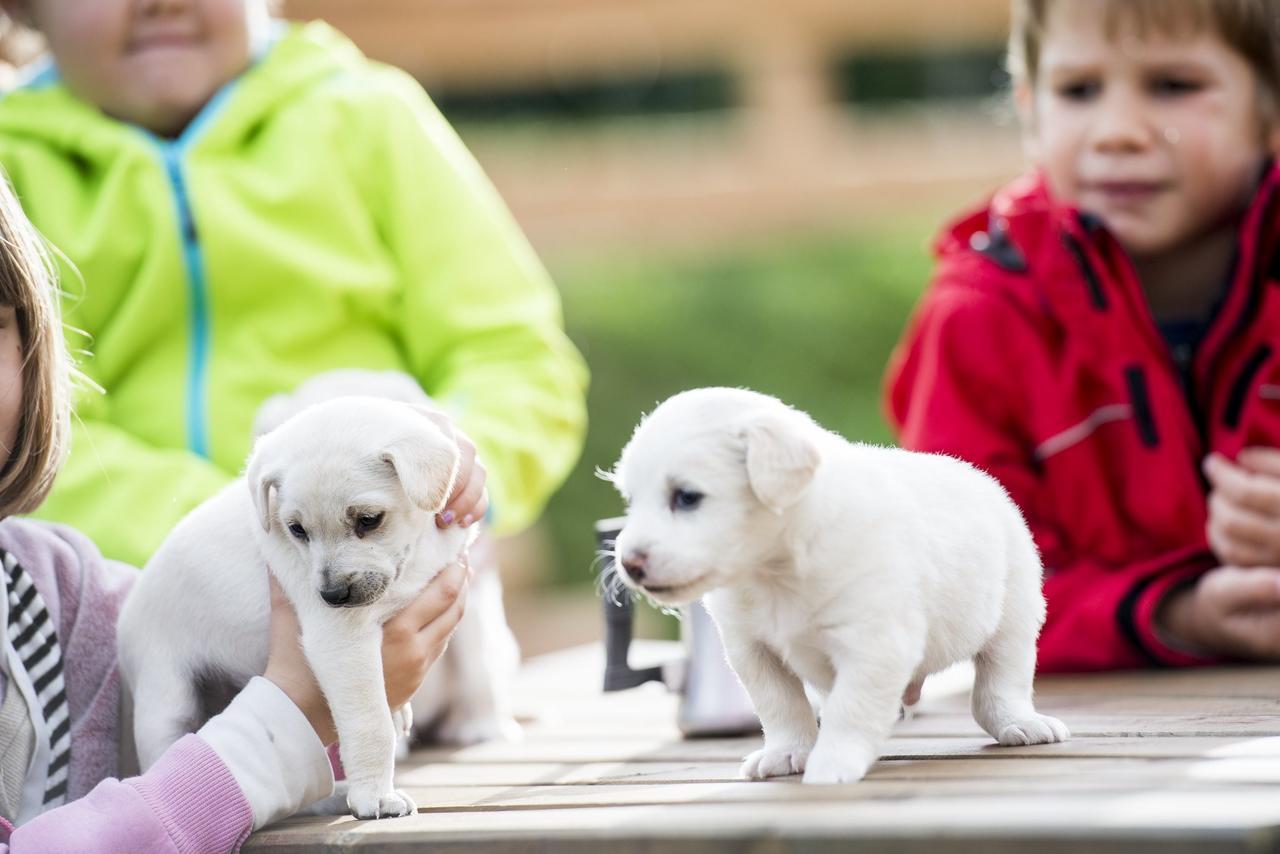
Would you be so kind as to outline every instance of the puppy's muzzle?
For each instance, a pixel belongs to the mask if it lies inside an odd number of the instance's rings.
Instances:
[[[320,597],[328,606],[341,608],[358,607],[369,604],[379,598],[387,586],[387,579],[379,574],[367,573],[341,574],[324,570],[321,577]]]

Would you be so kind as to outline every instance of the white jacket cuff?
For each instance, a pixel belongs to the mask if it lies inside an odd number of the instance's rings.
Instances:
[[[198,732],[224,762],[241,788],[253,812],[254,830],[292,814],[304,806],[331,794],[334,786],[333,772],[325,748],[301,710],[272,681],[255,676],[222,713],[209,720]]]

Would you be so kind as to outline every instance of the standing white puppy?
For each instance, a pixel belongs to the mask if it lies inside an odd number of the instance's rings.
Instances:
[[[1031,699],[1037,636],[1045,616],[1039,555],[1019,510],[997,482],[959,459],[848,442],[774,398],[742,389],[708,388],[676,394],[643,420],[616,465],[613,478],[628,505],[627,521],[615,544],[622,580],[665,606],[688,603],[702,596],[719,627],[729,659],[751,697],[764,728],[765,746],[745,759],[742,775],[757,778],[803,772],[806,784],[859,781],[878,757],[899,713],[900,698],[930,675],[962,659],[975,659],[976,675],[971,707],[976,721],[1004,746],[1058,742],[1070,737],[1062,722],[1036,712]],[[823,697],[820,728],[803,689],[806,681]]]

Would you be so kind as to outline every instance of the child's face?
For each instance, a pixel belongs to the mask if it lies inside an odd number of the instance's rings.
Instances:
[[[1031,105],[1028,145],[1054,196],[1099,216],[1133,256],[1161,255],[1232,220],[1247,204],[1265,157],[1276,144],[1276,134],[1264,125],[1257,77],[1244,59],[1211,31],[1169,35],[1150,29],[1139,38],[1128,20],[1109,38],[1102,8],[1090,0],[1062,0],[1051,5]]]
[[[0,305],[0,466],[7,460],[16,443],[23,402],[23,358],[21,334],[14,307],[10,305]]]
[[[266,10],[260,0],[30,0],[26,7],[34,24],[45,36],[68,88],[110,115],[167,136],[178,133],[220,87],[247,67],[250,60],[250,28]]]

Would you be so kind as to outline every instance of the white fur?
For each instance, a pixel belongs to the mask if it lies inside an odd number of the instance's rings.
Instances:
[[[746,758],[741,772],[752,779],[803,772],[806,784],[860,780],[881,752],[904,698],[926,676],[962,659],[976,659],[973,717],[1003,745],[1064,741],[1069,731],[1060,721],[1036,712],[1031,701],[1036,638],[1045,616],[1039,555],[1019,510],[996,481],[956,458],[847,442],[774,398],[744,390],[711,388],[676,394],[641,422],[615,468],[614,480],[628,503],[627,521],[615,544],[621,579],[663,605],[685,604],[701,596],[717,622],[730,661],[751,697],[764,727],[765,746]],[[823,696],[820,727],[805,696],[804,682]],[[676,489],[703,496],[691,510],[673,506]],[[628,563],[645,573],[637,583],[622,568]]]
[[[417,809],[411,799],[392,785],[396,736],[410,728],[410,708],[393,711],[386,704],[381,665],[382,623],[405,606],[442,568],[464,557],[477,529],[437,528],[433,519],[450,492],[458,467],[458,446],[422,413],[420,405],[372,397],[339,397],[302,409],[257,441],[245,475],[184,517],[151,559],[122,610],[118,631],[121,673],[134,705],[134,736],[142,769],[149,767],[177,738],[202,724],[198,678],[211,674],[237,688],[265,669],[268,648],[269,600],[264,567],[269,567],[297,611],[303,649],[333,713],[348,783],[347,805],[353,814],[363,818],[402,815]],[[501,592],[494,572],[471,593],[469,607],[446,656],[466,665],[450,667],[442,657],[421,691],[428,714],[480,724],[480,732],[454,735],[495,737],[516,731],[507,694],[516,651],[501,610]],[[349,581],[357,607],[332,607],[320,595]],[[384,513],[378,529],[357,537],[353,523],[355,515]],[[308,534],[305,542],[290,534],[289,524],[299,522]],[[330,386],[334,391],[351,386],[347,377]]]

